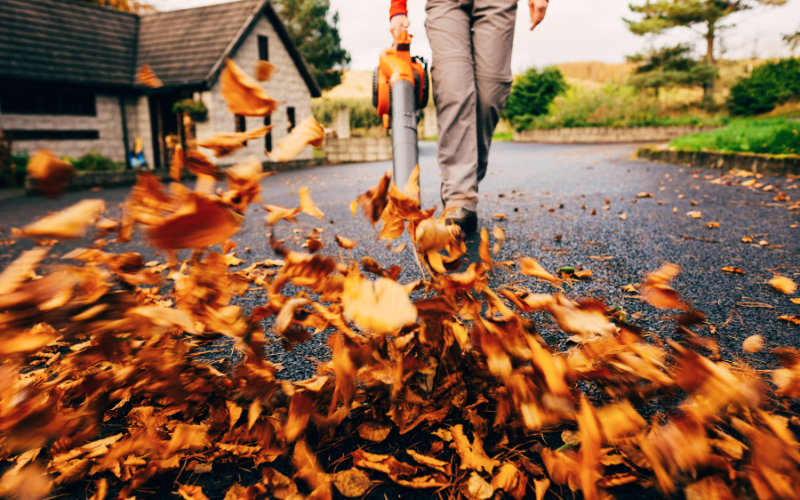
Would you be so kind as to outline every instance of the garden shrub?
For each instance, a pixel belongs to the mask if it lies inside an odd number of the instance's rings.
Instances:
[[[556,97],[567,90],[567,85],[561,71],[554,67],[549,67],[540,72],[535,68],[531,68],[515,80],[503,115],[505,118],[512,119],[522,116],[540,116],[546,114],[550,105]]]
[[[114,161],[93,150],[76,160],[68,159],[77,170],[89,172],[118,170],[124,168],[124,164],[119,162]]]
[[[378,117],[376,108],[372,104],[371,99],[314,99],[312,107],[313,115],[317,121],[327,127],[332,125],[340,108],[348,108],[350,111],[350,125],[351,129],[368,129],[376,127],[382,127],[382,120]]]
[[[732,87],[727,103],[728,108],[733,115],[749,116],[770,112],[778,105],[794,99],[800,99],[800,59],[785,59],[780,61],[766,64],[754,69],[750,76],[741,80]]]

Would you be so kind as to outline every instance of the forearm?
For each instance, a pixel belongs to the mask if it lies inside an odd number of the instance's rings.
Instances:
[[[390,18],[391,18],[397,15],[407,15],[407,0],[391,0],[390,14]]]

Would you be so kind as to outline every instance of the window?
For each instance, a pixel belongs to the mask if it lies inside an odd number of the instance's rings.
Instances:
[[[245,132],[246,130],[246,120],[244,116],[242,115],[235,115],[235,132]],[[247,145],[247,141],[242,142],[245,146]]]
[[[93,92],[84,89],[59,86],[31,85],[12,84],[0,86],[0,112],[8,114],[30,114],[63,115],[96,116],[95,96]]]
[[[268,37],[260,35],[258,37],[258,44],[259,60],[265,61],[269,61],[269,50]]]
[[[4,133],[13,140],[17,141],[24,140],[94,140],[99,139],[99,132],[96,130],[6,130]]]
[[[272,135],[270,130],[265,136],[265,148],[267,152],[272,152]],[[264,125],[267,126],[271,125],[271,117],[267,115],[264,119]]]
[[[288,128],[288,132],[292,132],[296,125],[295,111],[295,107],[287,107],[287,116]]]

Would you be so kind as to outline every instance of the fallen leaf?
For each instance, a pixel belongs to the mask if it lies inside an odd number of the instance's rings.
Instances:
[[[741,274],[745,274],[745,270],[744,272],[741,268],[734,266],[725,266],[720,269],[724,272]]]
[[[787,315],[782,315],[778,317],[778,319],[790,322],[795,324],[800,325],[800,315],[791,316]]]
[[[471,445],[463,432],[463,426],[460,424],[450,428],[457,452],[461,459],[460,469],[471,469],[477,471],[484,471],[491,474],[493,469],[499,466],[501,462],[489,458],[484,451],[482,441],[479,436],[473,433],[473,442]]]
[[[721,227],[719,222],[710,222],[706,225],[708,229],[717,228]]]
[[[484,480],[476,472],[472,472],[467,482],[462,487],[462,492],[469,500],[487,500],[493,496],[494,492],[494,488]]]
[[[499,213],[496,214],[492,217],[496,220],[507,220],[507,216],[503,214]]]
[[[623,214],[620,214],[619,218],[622,220],[627,220],[628,217],[626,213],[621,213]]]
[[[744,243],[751,243],[753,242],[753,238],[748,236],[745,236],[740,240]]]
[[[561,284],[562,280],[553,276],[544,269],[535,259],[529,258],[523,258],[519,260],[521,274],[537,277],[555,284]]]
[[[379,443],[385,440],[391,432],[392,427],[387,425],[383,425],[373,422],[364,422],[358,427],[359,436],[364,439],[374,442]]]
[[[339,472],[334,475],[334,484],[340,493],[347,497],[353,498],[363,496],[371,487],[372,483],[368,475],[362,470],[356,468],[352,468],[345,471]]]
[[[185,500],[208,500],[208,498],[203,494],[201,486],[186,484],[188,485],[179,485],[178,490],[179,495]]]
[[[685,214],[689,217],[694,219],[698,219],[702,218],[702,216],[701,212],[697,211],[692,211]]]
[[[417,309],[411,302],[403,286],[390,279],[380,278],[375,282],[368,280],[358,273],[350,272],[344,281],[344,288],[342,294],[342,302],[345,315],[353,320],[362,328],[378,333],[394,333],[401,327],[406,324],[415,322],[417,318]]]

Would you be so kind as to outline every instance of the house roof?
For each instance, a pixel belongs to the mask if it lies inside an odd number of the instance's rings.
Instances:
[[[271,23],[293,60],[313,97],[321,96],[319,87],[303,58],[289,37],[284,25],[268,0],[240,0],[227,3],[174,11],[152,13],[139,16],[105,8],[62,0],[0,0],[0,78],[50,81],[108,86],[136,86],[136,75],[144,63],[148,64],[167,87],[194,86],[211,87],[218,77],[225,59],[234,53],[263,13]]]
[[[138,16],[86,4],[69,3],[56,0],[0,0],[0,77],[16,79],[113,86],[128,86],[133,82]]]

